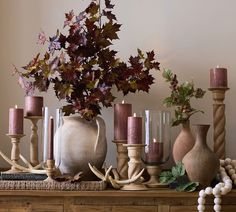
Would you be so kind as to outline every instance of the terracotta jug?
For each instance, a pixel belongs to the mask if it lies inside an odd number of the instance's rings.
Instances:
[[[181,162],[183,158],[186,154],[187,153],[191,150],[194,145],[195,141],[195,139],[191,131],[190,124],[190,123],[191,122],[187,121],[183,123],[182,124],[182,128],[174,143],[173,148],[173,156],[175,163],[180,162]]]
[[[82,171],[83,172],[82,179],[87,180],[91,179],[95,176],[91,172],[88,166],[88,162],[95,166],[99,169],[101,168],[105,159],[107,151],[106,130],[105,123],[101,117],[97,117],[97,118],[91,121],[87,121],[79,116],[69,116],[67,117],[63,117],[63,125],[59,128],[58,132],[60,132],[60,152],[57,154],[60,154],[59,159],[60,157],[59,167],[60,171],[64,174],[74,175]]]
[[[208,147],[206,140],[208,130],[210,126],[211,125],[196,125],[196,139],[194,147],[185,155],[183,159],[183,163],[189,178],[192,181],[199,182],[200,186],[204,188],[205,187],[209,186],[211,182],[214,178],[216,175],[218,171],[220,166],[219,159],[215,153]]]

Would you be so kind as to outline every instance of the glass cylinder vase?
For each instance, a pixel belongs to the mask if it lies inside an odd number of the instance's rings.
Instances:
[[[145,145],[143,157],[143,162],[147,165],[159,165],[164,163],[169,159],[171,147],[171,132],[170,134],[171,126],[171,115],[169,111],[168,111],[167,111],[145,110],[143,114],[143,120],[144,138],[143,140]]]

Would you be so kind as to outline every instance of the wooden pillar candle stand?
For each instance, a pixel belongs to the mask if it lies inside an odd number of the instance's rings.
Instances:
[[[38,127],[37,125],[38,121],[42,119],[44,117],[40,116],[26,116],[25,118],[30,120],[32,124],[31,128],[30,145],[30,162],[32,166],[35,166],[39,164],[38,153]]]
[[[225,106],[224,102],[225,96],[225,92],[230,88],[209,88],[210,91],[212,91],[214,103],[213,104],[213,118],[214,136],[213,134],[214,140],[214,151],[218,156],[220,159],[224,159],[225,157],[225,137],[226,133],[225,126],[226,122],[225,111]]]
[[[20,139],[26,135],[22,134],[7,134],[7,136],[9,136],[11,140],[12,145],[11,154],[11,160],[16,164],[18,164],[18,162],[20,158],[20,151],[19,147]],[[12,165],[11,169],[5,172],[10,173],[18,173],[22,171],[18,169],[13,165]]]
[[[127,144],[127,140],[114,140],[113,143],[115,143],[117,148],[117,171],[121,180],[127,179],[128,177],[128,152],[127,147],[122,144]]]
[[[214,137],[214,151],[218,156],[221,160],[225,158],[225,133],[226,135],[225,126],[226,121],[225,114],[225,106],[224,102],[225,96],[225,92],[229,89],[227,83],[227,70],[228,69],[217,66],[216,68],[210,69],[210,86],[209,90],[212,91],[214,103],[213,104],[213,117]]]
[[[123,144],[128,150],[128,154],[130,161],[129,159],[128,166],[128,178],[130,179],[135,176],[139,174],[142,168],[141,165],[142,164],[141,160],[142,148],[146,145],[140,144]],[[147,188],[141,181],[136,181],[136,182],[129,184],[125,185],[120,189],[123,190],[147,190]]]

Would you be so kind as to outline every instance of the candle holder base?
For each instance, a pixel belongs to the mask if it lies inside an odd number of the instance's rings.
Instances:
[[[149,181],[148,181],[144,183],[147,187],[152,188],[163,188],[168,187],[168,184],[160,183],[159,180],[159,173],[160,175],[162,168],[161,170],[161,166],[157,165],[151,165],[153,166],[147,165],[146,167],[147,171],[150,176],[150,177]]]
[[[46,165],[47,163],[46,173],[48,177],[43,181],[47,182],[51,182],[56,180],[54,180],[55,170],[55,160],[47,160]]]
[[[144,184],[140,183],[130,183],[132,184],[124,185],[121,189],[121,190],[128,191],[135,191],[148,190],[148,189]]]

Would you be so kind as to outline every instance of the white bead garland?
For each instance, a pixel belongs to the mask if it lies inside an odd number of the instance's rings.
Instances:
[[[222,195],[226,195],[228,193],[232,190],[233,182],[235,186],[236,184],[236,160],[232,160],[229,158],[224,159],[226,160],[220,160],[220,170],[219,168],[221,180],[224,181],[219,183],[213,187],[215,188],[209,187],[205,188],[205,191],[203,188],[199,193],[198,204],[197,208],[199,212],[204,212],[205,208],[205,199],[207,195],[211,195],[212,194],[215,196],[214,201],[214,208],[213,206],[214,211],[219,212],[221,211],[221,201],[222,203],[221,197]]]

